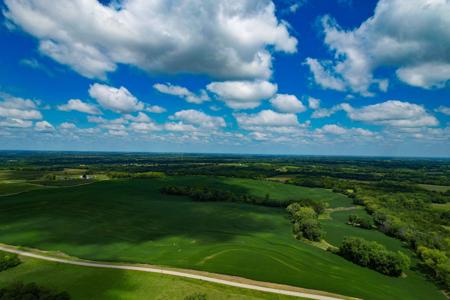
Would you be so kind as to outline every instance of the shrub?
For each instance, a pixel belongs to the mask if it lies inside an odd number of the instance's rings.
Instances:
[[[371,229],[373,225],[373,223],[372,219],[366,218],[362,218],[356,215],[352,214],[353,215],[349,215],[348,220],[348,224],[352,225],[353,226],[362,228],[367,229]]]
[[[421,265],[425,267],[434,279],[439,283],[445,286],[449,286],[450,276],[450,265],[449,260],[445,253],[445,252],[435,249],[431,249],[424,246],[418,246],[417,251],[418,255],[421,260]]]
[[[21,262],[18,256],[15,254],[5,253],[7,254],[0,254],[0,272],[16,266],[20,264]]]
[[[0,300],[19,300],[23,299],[30,300],[68,300],[71,298],[67,292],[63,292],[59,293],[43,287],[39,286],[34,283],[25,284],[21,283],[14,283],[4,288],[0,288]]]

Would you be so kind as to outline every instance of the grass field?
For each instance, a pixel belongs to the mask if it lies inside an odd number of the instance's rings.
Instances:
[[[149,263],[235,275],[258,280],[292,285],[370,299],[446,299],[436,288],[413,271],[409,271],[407,278],[392,278],[353,264],[335,255],[294,239],[291,233],[292,227],[283,209],[272,208],[235,203],[205,203],[193,202],[184,197],[161,195],[158,189],[167,184],[185,185],[193,182],[257,194],[269,193],[273,199],[283,199],[308,195],[308,189],[263,181],[198,177],[169,178],[155,180],[107,181],[78,187],[49,189],[44,191],[33,191],[20,195],[4,197],[0,200],[0,242],[68,253],[75,256],[96,260]],[[327,196],[329,191],[321,190],[324,201],[328,201]],[[342,201],[351,204],[349,199],[344,200],[328,200],[332,202]],[[363,230],[345,225],[347,230]],[[390,243],[395,244],[394,240],[383,236]]]
[[[450,186],[437,185],[423,184],[419,184],[419,186],[427,190],[439,192],[445,192],[449,190],[450,190]]]
[[[321,222],[326,233],[325,239],[330,243],[338,247],[345,236],[355,236],[378,242],[386,246],[389,250],[396,251],[402,251],[408,254],[412,254],[402,242],[396,239],[391,238],[376,230],[368,230],[356,227],[346,224],[350,214],[358,215],[360,217],[369,217],[366,211],[362,209],[357,209],[349,211],[337,211],[330,214],[331,219],[321,220]]]
[[[294,299],[290,297],[237,288],[200,281],[164,275],[131,271],[90,268],[60,264],[22,257],[23,263],[16,267],[0,273],[0,287],[19,281],[26,283],[34,282],[57,291],[67,291],[73,299],[99,300],[130,299],[164,299],[183,300],[186,296],[197,293],[205,294],[208,299],[243,299],[247,300],[256,299],[271,299],[275,300]]]
[[[269,181],[265,181],[239,178],[223,177],[214,177],[192,176],[190,177],[184,177],[177,180],[181,184],[200,186],[208,186],[212,188],[223,189],[232,191],[251,194],[251,195],[263,198],[268,194],[271,199],[284,201],[289,200],[295,200],[307,198],[314,200],[321,201],[329,203],[329,207],[347,207],[352,206],[352,200],[341,194],[334,193],[330,190],[318,188],[311,188],[285,184]]]
[[[29,191],[42,188],[42,186],[25,182],[0,182],[0,196],[8,195],[22,192]]]

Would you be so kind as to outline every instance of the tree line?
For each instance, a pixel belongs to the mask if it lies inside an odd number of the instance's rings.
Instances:
[[[341,256],[348,260],[353,262],[358,265],[372,269],[386,275],[398,277],[406,270],[409,269],[410,264],[410,260],[408,256],[399,251],[398,252],[388,251],[383,245],[373,241],[368,241],[361,238],[353,237],[348,237],[344,239],[337,252]]]

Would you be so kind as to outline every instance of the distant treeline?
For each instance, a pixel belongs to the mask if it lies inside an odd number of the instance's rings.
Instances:
[[[151,178],[160,178],[165,176],[165,174],[161,172],[134,172],[136,173],[130,172],[123,172],[115,171],[113,172],[108,172],[107,175],[111,178],[134,178],[138,179]]]

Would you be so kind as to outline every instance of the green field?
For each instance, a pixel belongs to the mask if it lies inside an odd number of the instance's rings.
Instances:
[[[369,230],[356,227],[346,224],[350,214],[357,215],[360,217],[367,217],[369,216],[365,210],[361,209],[357,209],[349,211],[337,211],[330,214],[331,219],[321,220],[321,222],[326,233],[325,239],[330,243],[338,247],[345,236],[354,236],[378,242],[386,246],[389,250],[396,251],[403,251],[403,252],[411,255],[412,253],[405,244],[398,240],[391,238],[376,230]]]
[[[53,263],[29,258],[21,257],[23,263],[16,267],[0,273],[1,286],[20,281],[25,283],[34,282],[57,291],[67,291],[73,299],[99,300],[130,299],[165,299],[182,300],[187,296],[196,293],[203,293],[210,299],[243,299],[247,300],[256,299],[271,299],[275,300],[294,299],[290,297],[237,288],[184,278],[165,275],[131,271],[91,268]]]
[[[179,178],[170,177],[156,180],[139,180],[105,181],[77,187],[41,190],[0,198],[0,242],[68,253],[75,256],[95,260],[149,263],[235,275],[259,280],[292,285],[370,299],[445,299],[435,286],[411,270],[406,278],[392,278],[353,264],[340,257],[294,239],[291,233],[292,227],[283,209],[265,207],[235,203],[196,202],[184,197],[163,195],[158,192],[161,187],[170,184],[185,185],[193,183],[262,195],[269,193],[271,198],[283,200],[310,195],[332,203],[336,208],[341,201],[347,206],[351,203],[350,199],[340,195],[336,198],[326,198],[335,195],[327,190],[303,188],[263,181],[190,176]],[[395,244],[395,240],[382,236],[388,244]],[[347,230],[363,230],[345,225]]]
[[[8,182],[2,181],[4,182],[0,182],[0,196],[8,195],[28,191],[34,190],[42,188],[40,185],[23,182]]]
[[[438,192],[445,192],[449,190],[450,190],[450,186],[437,185],[425,184],[419,184],[419,186],[427,190]]]
[[[285,184],[275,182],[249,179],[225,177],[215,177],[191,176],[176,179],[180,185],[205,186],[212,188],[228,190],[238,193],[246,193],[257,197],[264,198],[267,194],[272,199],[283,201],[290,200],[297,200],[306,198],[319,201],[327,202],[330,208],[337,207],[347,207],[352,206],[352,200],[342,194],[334,193],[330,190],[318,188],[311,188]]]

